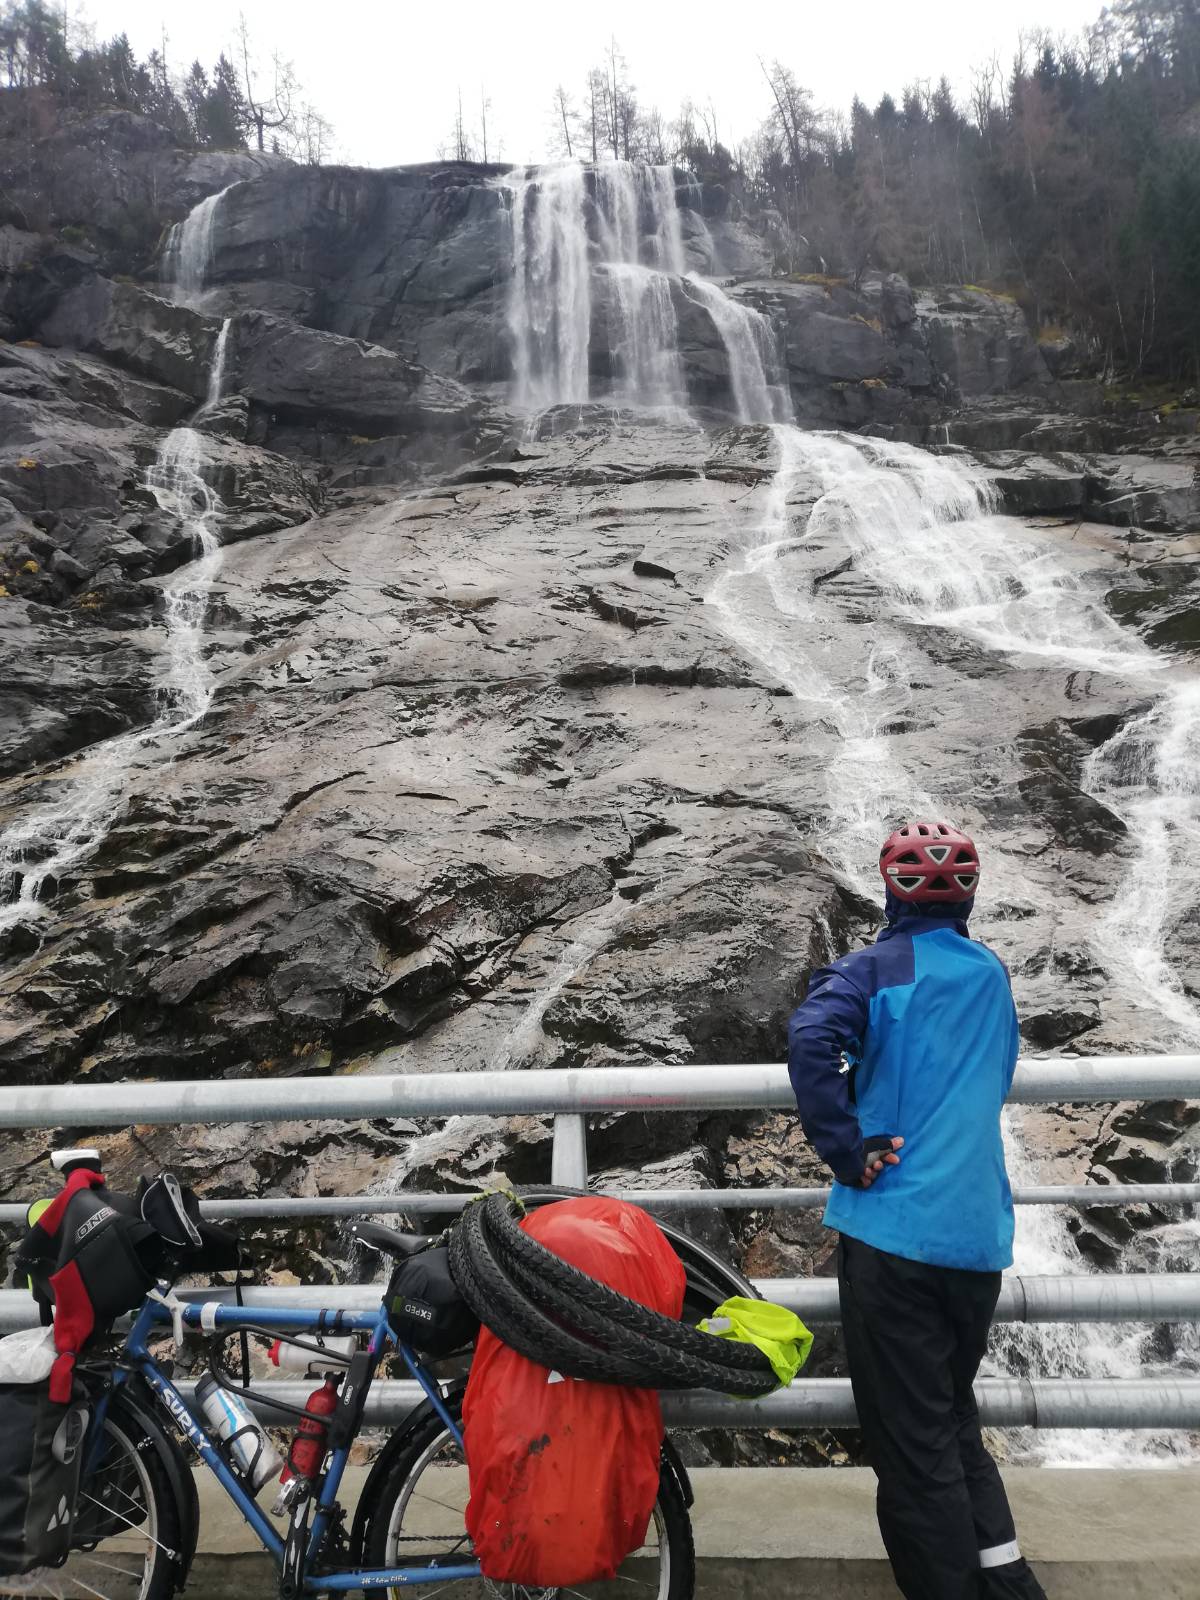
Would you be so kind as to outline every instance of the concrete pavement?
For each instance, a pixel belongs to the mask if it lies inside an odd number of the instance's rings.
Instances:
[[[709,1600],[897,1600],[873,1517],[874,1478],[865,1470],[757,1469],[694,1471],[696,1502],[692,1513],[698,1561],[697,1596]],[[1200,1469],[1108,1470],[1029,1468],[1005,1472],[1023,1548],[1052,1600],[1200,1600]],[[274,1593],[273,1571],[243,1523],[205,1474],[200,1481],[202,1519],[199,1552],[188,1594],[200,1600],[256,1600]],[[366,1473],[353,1469],[347,1476],[346,1504],[354,1501]]]

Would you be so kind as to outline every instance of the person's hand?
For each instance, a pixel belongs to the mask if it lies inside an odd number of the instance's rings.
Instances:
[[[904,1138],[896,1136],[885,1139],[867,1141],[867,1161],[862,1175],[859,1181],[862,1188],[868,1189],[886,1166],[899,1164],[900,1158],[896,1152],[904,1145]]]

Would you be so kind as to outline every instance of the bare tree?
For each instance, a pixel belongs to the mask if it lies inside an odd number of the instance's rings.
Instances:
[[[554,98],[554,111],[556,131],[555,139],[568,159],[572,159],[574,154],[571,132],[571,125],[574,115],[570,97],[561,82],[555,89]]]
[[[489,159],[488,128],[487,118],[491,103],[482,84],[480,88],[480,114],[482,161],[486,164]]]
[[[310,105],[305,104],[299,122],[297,145],[298,156],[307,165],[319,165],[332,156],[333,126]]]
[[[462,92],[460,87],[457,94],[457,109],[453,135],[453,159],[462,162],[475,160],[475,154],[470,135],[465,122],[463,110]]]
[[[607,94],[607,77],[603,69],[594,68],[588,74],[588,105],[585,117],[585,131],[590,142],[591,160],[594,165],[599,159],[599,149],[604,134]]]
[[[238,44],[243,68],[245,102],[249,119],[254,128],[258,151],[265,151],[265,133],[284,134],[284,142],[296,139],[297,128],[295,104],[299,88],[291,63],[283,60],[276,52],[272,57],[271,88],[269,93],[259,84],[259,76],[254,64],[248,24],[244,13],[239,16]]]

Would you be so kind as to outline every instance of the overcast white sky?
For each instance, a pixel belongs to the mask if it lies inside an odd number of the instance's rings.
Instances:
[[[547,154],[554,85],[561,81],[574,91],[615,33],[642,102],[655,104],[670,117],[686,95],[716,105],[722,139],[731,144],[752,132],[766,112],[766,91],[757,58],[778,58],[791,66],[823,106],[845,110],[856,92],[870,103],[912,81],[947,74],[958,89],[968,86],[972,66],[996,53],[1008,61],[1022,29],[1075,34],[1096,20],[1103,0],[864,0],[720,1],[609,0],[592,5],[527,0],[522,4],[483,4],[476,0],[353,0],[317,5],[296,0],[67,0],[71,15],[89,18],[102,38],[126,30],[139,56],[157,45],[165,28],[169,60],[174,68],[198,56],[208,65],[233,39],[241,10],[265,54],[275,47],[292,60],[310,98],[334,125],[338,158],[371,166],[430,160],[451,131],[459,85],[469,116],[475,114],[482,83],[492,103],[489,119],[493,158],[522,162]]]

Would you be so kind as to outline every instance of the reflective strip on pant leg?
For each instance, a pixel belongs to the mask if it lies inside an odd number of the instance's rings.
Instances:
[[[1022,1557],[1017,1539],[1013,1539],[1007,1543],[980,1550],[979,1555],[980,1567],[984,1569],[997,1567],[1015,1562]]]

